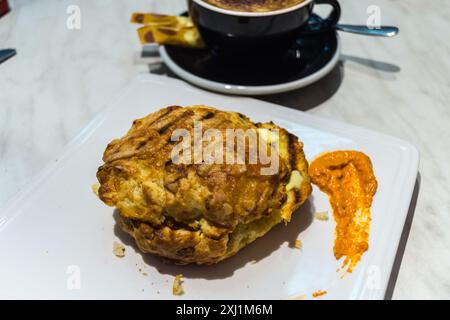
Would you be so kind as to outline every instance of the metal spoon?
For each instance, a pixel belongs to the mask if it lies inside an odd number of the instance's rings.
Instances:
[[[2,49],[4,50],[0,50],[0,64],[12,57],[16,54],[16,50],[14,49]]]
[[[336,24],[336,29],[340,31],[358,34],[363,35],[375,36],[388,37],[392,37],[398,34],[399,32],[399,28],[392,26],[382,26],[378,28],[373,28],[373,29],[366,27],[368,26],[360,25],[356,25],[338,24],[337,26]]]

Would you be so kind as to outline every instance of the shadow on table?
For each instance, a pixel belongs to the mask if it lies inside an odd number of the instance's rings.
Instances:
[[[388,285],[384,299],[391,300],[392,298],[395,286],[399,272],[405,249],[409,235],[412,223],[420,188],[421,180],[420,172],[418,174],[414,190],[410,205],[405,223],[403,229],[400,241],[389,280]]]
[[[338,90],[343,79],[343,63],[340,61],[334,69],[330,73],[320,80],[306,87],[284,93],[261,96],[255,96],[254,98],[282,105],[304,111],[311,109],[321,104],[332,97]],[[150,73],[154,74],[165,75],[174,78],[181,79],[170,71],[164,63],[160,65],[150,67]]]
[[[392,77],[401,70],[399,66],[385,62],[351,55],[341,54],[340,61],[330,73],[320,80],[306,87],[283,93],[259,96],[254,96],[254,98],[273,103],[278,104],[303,111],[307,111],[320,105],[331,98],[337,92],[340,87],[344,77],[344,70],[347,62],[351,62],[353,65],[363,67],[366,72],[377,74],[379,78],[380,73],[387,77]],[[174,78],[180,78],[168,69],[164,63],[148,67],[151,74],[167,75]]]
[[[375,70],[390,73],[397,73],[401,71],[400,67],[396,65],[389,63],[377,60],[369,59],[355,56],[351,55],[341,54],[340,59],[342,61],[345,63],[347,61],[353,62],[358,64],[369,68]]]
[[[332,97],[338,90],[343,80],[344,74],[344,65],[342,61],[340,61],[330,73],[320,80],[306,87],[284,93],[262,96],[255,96],[254,98],[299,110],[306,111],[320,105]]]
[[[181,273],[185,278],[198,279],[220,279],[227,278],[233,275],[235,271],[250,263],[259,261],[271,255],[271,253],[279,249],[283,244],[287,242],[291,245],[298,238],[300,233],[307,229],[312,223],[315,210],[311,196],[293,215],[290,223],[285,226],[284,223],[277,225],[266,235],[256,240],[252,243],[244,248],[236,255],[218,264],[210,266],[189,265],[181,266],[165,261],[161,258],[151,254],[144,254],[140,252],[131,236],[122,231],[117,223],[119,213],[116,209],[113,215],[116,222],[114,230],[115,235],[126,245],[132,247],[136,252],[142,256],[145,263],[156,268],[162,274],[176,275]]]
[[[384,77],[393,77],[393,74],[400,72],[400,67],[396,65],[376,60],[341,54],[340,60],[337,66],[326,76],[317,82],[303,88],[288,92],[273,95],[254,97],[272,103],[278,104],[299,110],[306,111],[318,106],[332,97],[339,89],[343,80],[347,62],[351,62],[355,65],[362,66],[366,73],[380,73],[384,75]]]

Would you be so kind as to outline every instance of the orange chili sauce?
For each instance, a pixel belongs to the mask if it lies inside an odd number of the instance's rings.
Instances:
[[[327,291],[323,290],[319,290],[313,293],[312,294],[313,297],[316,298],[327,294]]]
[[[377,182],[373,172],[372,164],[369,157],[363,153],[355,151],[337,151],[324,154],[315,159],[310,165],[309,172],[313,183],[328,195],[333,211],[333,216],[336,222],[334,246],[334,254],[336,259],[345,258],[341,269],[347,268],[347,272],[351,272],[360,260],[364,252],[368,251],[368,247],[371,217],[370,208],[372,204],[373,197],[377,188]]]

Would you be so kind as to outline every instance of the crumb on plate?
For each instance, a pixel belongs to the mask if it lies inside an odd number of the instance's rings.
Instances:
[[[294,248],[298,249],[302,249],[303,245],[302,241],[298,239],[296,240],[295,240],[294,244]]]
[[[98,197],[99,196],[99,192],[100,184],[98,183],[94,183],[92,186],[92,190],[94,194]]]
[[[113,252],[115,256],[121,258],[125,256],[125,247],[121,244],[115,241],[113,245]]]
[[[326,211],[322,212],[318,212],[314,213],[315,220],[316,219],[322,221],[328,221],[329,217],[328,212]]]
[[[183,275],[182,274],[178,274],[177,276],[176,274],[173,284],[173,289],[172,291],[173,295],[179,296],[184,294],[184,290],[182,286],[182,279]]]

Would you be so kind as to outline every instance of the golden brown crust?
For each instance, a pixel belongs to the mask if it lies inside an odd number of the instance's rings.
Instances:
[[[103,159],[105,163],[98,169],[97,176],[100,183],[99,196],[103,202],[118,209],[120,213],[119,223],[123,230],[132,235],[143,252],[154,253],[181,263],[215,263],[233,255],[244,246],[267,232],[282,220],[289,221],[292,213],[304,202],[311,192],[311,186],[308,174],[308,164],[304,156],[302,143],[293,135],[271,123],[255,124],[242,114],[221,111],[205,106],[182,107],[171,106],[134,121],[131,128],[125,136],[110,143],[104,153]],[[202,121],[202,133],[211,128],[218,129],[225,136],[226,129],[279,129],[279,172],[271,175],[261,175],[262,165],[259,161],[255,164],[174,164],[171,159],[171,152],[177,142],[170,141],[174,129],[185,129],[193,135],[194,120]],[[299,188],[285,191],[292,170],[298,170],[303,178]]]

